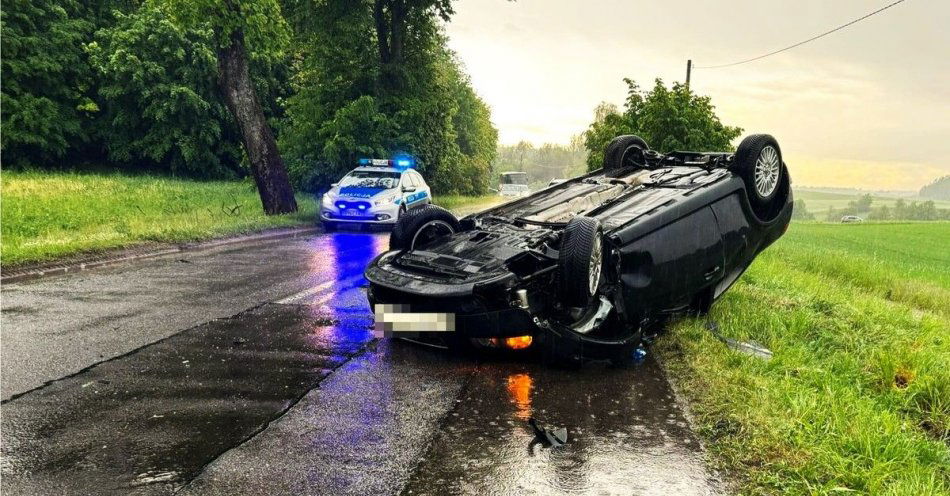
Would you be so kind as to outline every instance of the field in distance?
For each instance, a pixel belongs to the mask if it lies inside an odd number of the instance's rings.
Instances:
[[[858,192],[852,194],[804,189],[794,189],[794,196],[796,200],[804,200],[809,212],[816,213],[825,213],[829,207],[839,210],[848,207],[849,202],[856,201],[863,194]],[[898,198],[894,196],[884,196],[872,193],[872,207],[878,207],[885,205],[892,209]],[[926,198],[909,197],[904,199],[905,203],[915,202],[933,201],[937,209],[950,209],[950,201],[934,200]]]

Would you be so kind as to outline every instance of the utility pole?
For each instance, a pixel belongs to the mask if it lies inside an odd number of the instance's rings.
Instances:
[[[689,91],[691,76],[692,62],[690,58],[687,63],[686,82],[686,87]]]

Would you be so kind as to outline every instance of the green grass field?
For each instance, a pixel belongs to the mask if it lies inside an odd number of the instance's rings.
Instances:
[[[861,494],[950,495],[950,249],[950,223],[838,224],[794,223],[784,237],[758,257],[748,272],[714,307],[709,319],[717,321],[724,336],[759,341],[775,353],[770,362],[729,350],[706,329],[702,319],[679,320],[654,346],[675,382],[691,402],[701,435],[705,438],[715,464],[735,475],[741,494]]]
[[[290,226],[314,221],[316,202],[308,195],[298,195],[299,213],[291,215],[264,216],[258,195],[251,182],[193,181],[142,176],[83,174],[19,173],[3,171],[2,179],[2,264],[6,266],[51,259],[80,252],[97,251],[151,241],[160,242],[196,240],[233,233],[250,232],[272,227]]]
[[[231,234],[254,232],[267,228],[314,224],[316,218],[316,201],[311,195],[297,194],[299,212],[291,215],[264,216],[259,197],[251,182],[223,181],[200,182],[160,177],[92,174],[68,174],[3,171],[2,176],[2,209],[0,213],[0,260],[4,267],[49,260],[78,253],[94,252],[149,242],[175,242],[200,240]],[[449,209],[463,211],[488,206],[498,201],[498,196],[437,196],[435,202]]]

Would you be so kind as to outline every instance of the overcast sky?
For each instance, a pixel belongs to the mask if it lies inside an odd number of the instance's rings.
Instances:
[[[625,93],[624,77],[631,77],[648,88],[658,76],[668,82],[685,80],[686,59],[692,58],[695,65],[714,65],[749,58],[795,43],[886,5],[893,0],[674,0],[650,1],[587,0],[457,0],[455,16],[447,28],[451,45],[464,63],[477,91],[491,106],[502,144],[521,141],[566,143],[590,124],[593,108],[602,100],[622,105]],[[909,0],[846,29],[796,49],[755,62],[729,68],[693,71],[693,91],[711,96],[724,123],[745,128],[744,134],[766,132],[778,138],[797,185],[852,187],[871,189],[916,189],[941,175],[950,174],[950,0]]]

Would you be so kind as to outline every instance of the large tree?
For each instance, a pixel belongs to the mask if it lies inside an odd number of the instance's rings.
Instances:
[[[187,29],[209,24],[215,35],[218,72],[218,84],[226,105],[239,129],[265,213],[278,214],[294,212],[297,208],[293,190],[273,133],[264,113],[249,71],[250,52],[258,57],[275,58],[280,56],[289,39],[288,28],[282,16],[280,6],[276,0],[154,0],[170,6],[170,11]]]
[[[446,40],[441,31],[442,16],[448,14],[446,2],[441,8],[437,2],[377,2],[373,0],[324,0],[308,6],[299,0],[285,0],[291,24],[295,27],[295,47],[300,69],[293,80],[298,92],[287,100],[287,117],[281,130],[281,140],[295,182],[308,189],[319,190],[353,167],[356,158],[401,152],[416,155],[418,167],[437,193],[484,193],[487,189],[498,133],[491,124],[489,108],[475,93],[454,54],[446,49]],[[381,11],[384,43],[379,43],[375,35]]]
[[[631,134],[640,136],[654,149],[663,152],[678,150],[713,151],[727,151],[731,149],[731,142],[741,134],[742,128],[723,125],[717,115],[709,97],[695,94],[683,84],[674,83],[670,89],[658,78],[650,91],[642,91],[633,80],[624,79],[629,89],[622,114],[614,105],[604,103],[595,108],[595,120],[584,134],[585,144],[588,150],[588,168],[592,170],[602,166],[604,150],[608,142],[618,135]]]

